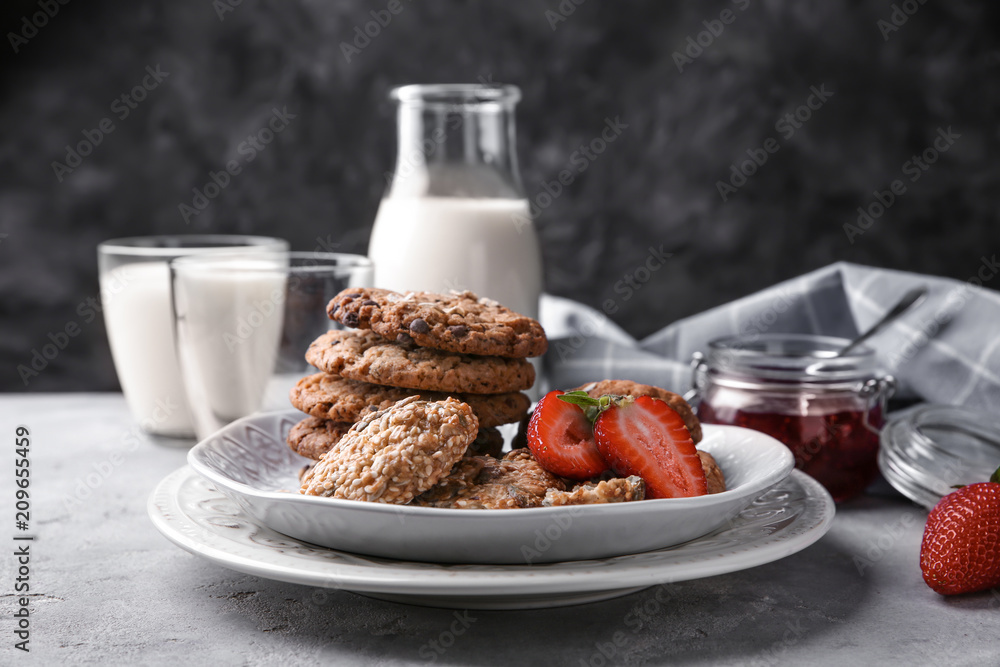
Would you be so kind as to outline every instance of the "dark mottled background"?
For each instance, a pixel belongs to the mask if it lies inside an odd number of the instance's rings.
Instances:
[[[76,306],[97,292],[95,243],[113,236],[187,232],[247,232],[288,237],[299,250],[335,242],[344,251],[363,251],[394,151],[394,119],[386,95],[391,86],[411,82],[491,80],[519,84],[525,95],[519,109],[519,148],[525,185],[532,198],[566,166],[572,152],[598,134],[606,118],[619,116],[629,127],[539,218],[547,290],[595,305],[614,297],[613,284],[645,259],[648,246],[663,244],[674,257],[613,318],[638,337],[677,319],[839,259],[967,279],[985,255],[998,251],[1000,72],[998,8],[991,2],[907,2],[915,14],[885,37],[877,22],[893,13],[890,0],[619,2],[585,1],[553,28],[545,13],[559,2],[403,1],[404,10],[348,63],[339,45],[388,1],[244,0],[220,17],[218,6],[237,0],[71,1],[14,52],[10,32],[25,34],[22,19],[55,0],[7,0],[3,5],[0,166],[0,390],[26,390],[14,368],[77,315]],[[117,386],[100,318],[70,344],[28,390],[112,389]],[[202,214],[186,224],[177,210],[277,107],[286,107],[298,117]],[[931,145],[938,128],[950,126],[962,136],[866,233],[850,242],[842,226],[896,177],[910,156]],[[780,150],[725,203],[715,183],[770,136],[780,140]],[[58,182],[51,164],[107,115],[117,126],[81,165]],[[114,116],[109,105],[158,64],[170,75],[123,121]],[[736,19],[680,73],[672,57],[727,7]],[[775,123],[821,85],[835,94],[789,139],[776,132]]]

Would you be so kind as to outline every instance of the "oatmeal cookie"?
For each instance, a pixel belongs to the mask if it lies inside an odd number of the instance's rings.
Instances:
[[[312,417],[308,417],[295,425],[290,430],[286,440],[290,448],[299,455],[310,459],[317,460],[337,445],[353,424],[352,422],[336,422]]]
[[[539,356],[545,352],[548,345],[544,330],[536,320],[516,313],[489,299],[481,298],[469,291],[447,295],[424,292],[409,292],[403,294],[384,289],[366,288],[350,288],[335,296],[328,305],[327,311],[330,318],[352,328],[370,329],[391,340],[458,353],[518,358]]]
[[[557,477],[542,468],[527,450],[519,449],[509,453],[501,460],[481,456],[483,467],[476,477],[474,485],[463,484],[450,487],[450,493],[435,494],[429,498],[419,497],[414,504],[457,509],[511,509],[541,506],[549,489],[565,491],[565,484]]]
[[[706,477],[707,489],[707,494],[713,494],[722,492],[726,490],[726,485],[724,475],[711,454],[700,450],[697,453]]]
[[[359,382],[323,373],[318,373],[302,378],[290,391],[290,401],[294,407],[314,417],[344,422],[355,422],[364,414],[389,407],[396,402],[411,396],[420,396],[423,400],[438,401],[446,399],[450,394],[440,392],[418,391]],[[482,427],[492,427],[521,420],[530,405],[530,398],[519,391],[499,394],[486,395],[468,394],[452,394],[455,398],[470,405]]]
[[[665,402],[680,415],[691,434],[692,440],[696,445],[703,438],[700,423],[688,403],[679,395],[661,388],[625,380],[605,380],[598,382],[591,382],[576,388],[570,391],[580,390],[585,391],[592,397],[598,397],[602,395],[643,396],[648,396],[659,399]]]
[[[554,506],[596,504],[600,504],[643,500],[645,496],[645,483],[639,476],[631,476],[626,478],[614,478],[594,483],[579,484],[569,491],[548,490],[543,501],[543,506]]]
[[[422,401],[412,396],[386,409],[369,414],[351,428],[338,445],[304,474],[300,494],[394,504],[405,504],[432,487],[449,474],[454,464],[461,459],[478,430],[478,421],[469,406],[452,398],[437,402]]]
[[[388,386],[434,391],[491,394],[518,391],[529,388],[534,384],[535,374],[533,366],[527,360],[459,354],[417,346],[410,343],[394,343],[371,331],[346,331],[330,330],[312,343],[306,353],[306,360],[318,369],[353,380]]]
[[[528,448],[527,433],[527,429],[533,413],[528,413],[523,416],[519,422],[517,431],[512,439],[511,445],[511,449]]]

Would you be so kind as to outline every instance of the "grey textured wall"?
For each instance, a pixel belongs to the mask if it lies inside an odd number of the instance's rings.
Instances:
[[[674,320],[838,259],[964,278],[998,248],[1000,75],[998,9],[990,2],[901,2],[897,16],[888,0],[618,2],[401,0],[402,11],[348,62],[342,47],[386,2],[298,0],[192,0],[119,2],[72,0],[34,34],[24,22],[55,0],[19,0],[4,4],[3,76],[0,80],[0,360],[0,390],[26,390],[14,369],[71,320],[83,329],[27,390],[114,389],[116,382],[100,318],[87,322],[87,299],[97,294],[95,244],[112,236],[217,231],[286,236],[299,250],[337,243],[344,251],[363,251],[394,151],[394,119],[385,94],[394,84],[490,80],[521,85],[519,149],[526,188],[533,199],[569,162],[572,153],[598,135],[606,119],[619,117],[629,127],[539,216],[548,291],[594,304],[617,297],[615,320],[640,337]],[[286,108],[297,117],[201,214],[186,222],[177,209],[267,121],[273,107]],[[907,190],[862,235],[849,239],[843,226],[899,178]],[[627,301],[613,286],[662,244],[674,257]],[[107,116],[115,127],[73,171],[56,174],[52,165]],[[749,151],[768,161],[724,200],[718,184]],[[950,126],[960,136],[926,169],[906,163]],[[113,101],[142,83],[148,66],[170,73],[133,108]],[[798,127],[781,119],[809,101],[812,87],[833,93]]]

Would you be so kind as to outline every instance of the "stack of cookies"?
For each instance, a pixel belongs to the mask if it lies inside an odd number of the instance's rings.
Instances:
[[[548,342],[539,322],[469,292],[444,295],[421,292],[400,293],[376,288],[352,288],[339,293],[328,305],[328,316],[350,330],[331,330],[312,343],[305,359],[322,372],[303,378],[290,393],[291,403],[309,416],[290,430],[287,444],[300,455],[317,461],[336,445],[353,424],[369,413],[383,409],[401,400],[418,395],[424,400],[439,401],[451,396],[469,405],[479,421],[479,433],[468,454],[499,456],[504,442],[496,427],[523,419],[531,403],[524,391],[533,385],[536,373],[527,358],[544,354]]]

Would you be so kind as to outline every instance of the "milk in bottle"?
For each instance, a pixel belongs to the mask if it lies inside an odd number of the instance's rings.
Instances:
[[[459,85],[405,86],[391,93],[398,103],[399,151],[391,184],[380,205],[370,241],[369,254],[375,265],[375,285],[399,291],[421,290],[439,292],[468,290],[495,300],[517,312],[536,318],[542,285],[541,257],[536,233],[520,181],[515,148],[514,106],[521,95],[515,86]]]

